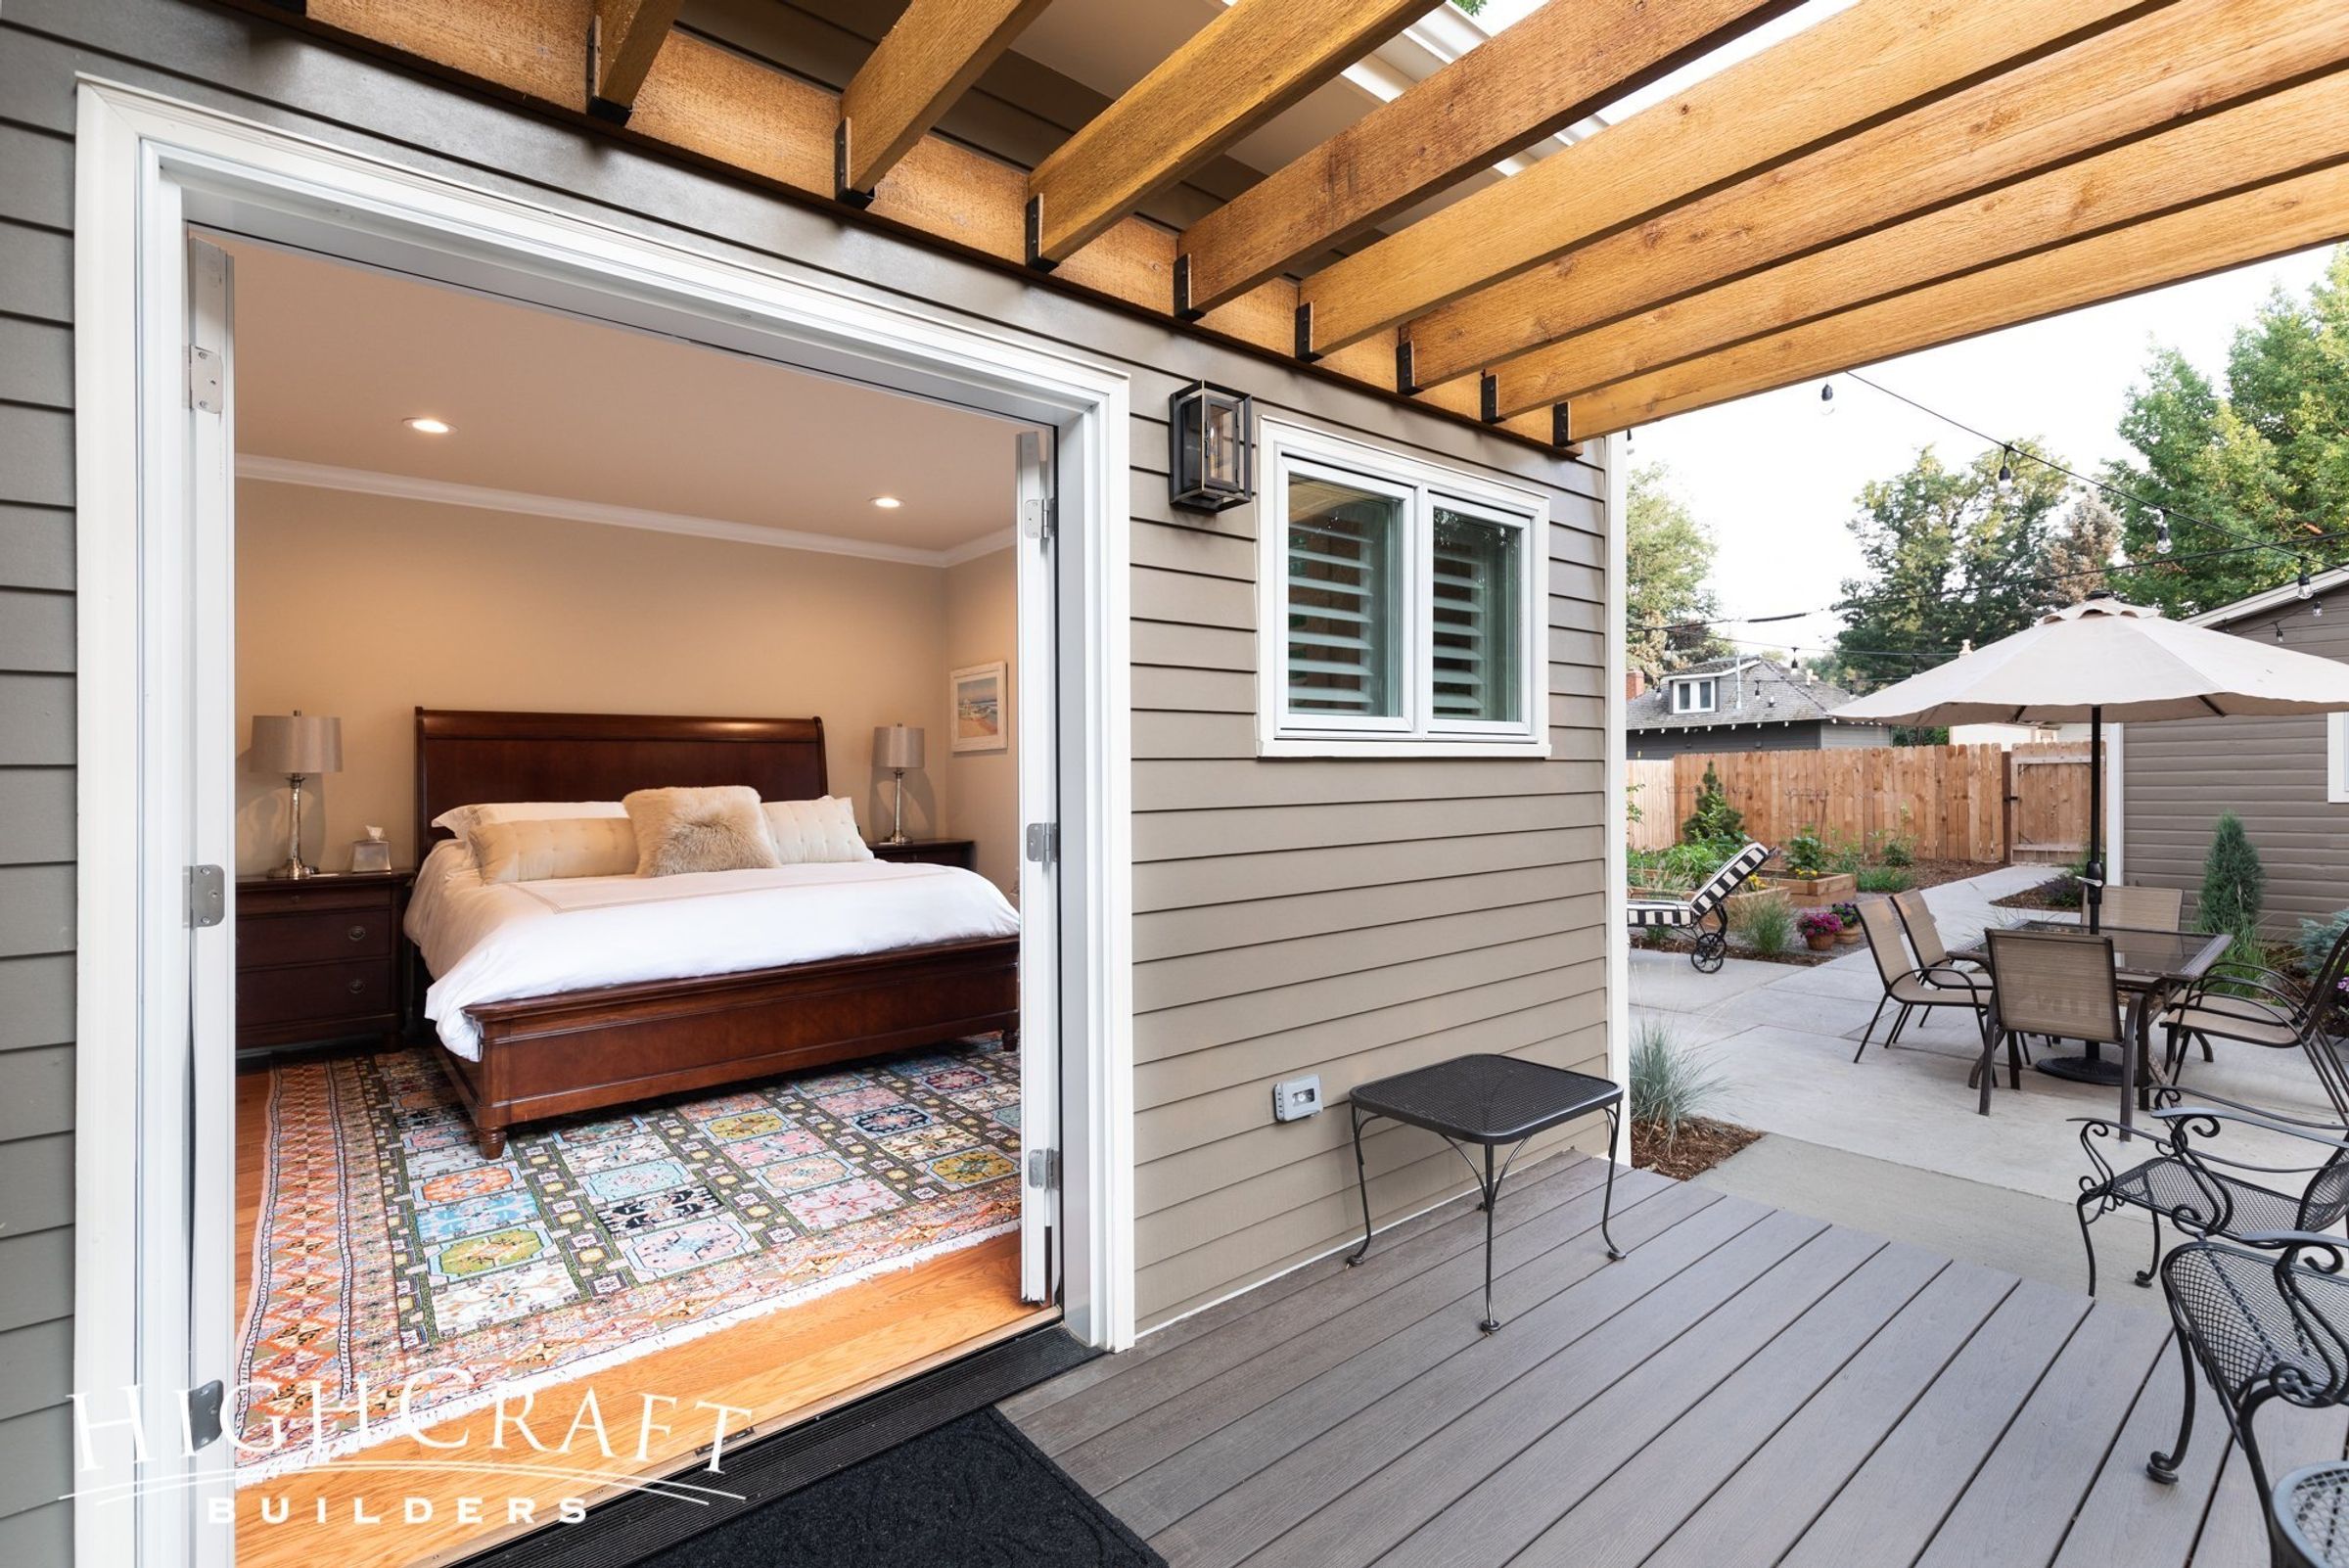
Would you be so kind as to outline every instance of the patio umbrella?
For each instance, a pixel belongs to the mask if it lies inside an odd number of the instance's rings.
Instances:
[[[2206,716],[2268,715],[2349,710],[2349,665],[2292,651],[2281,646],[2166,619],[2155,609],[2127,604],[2100,590],[2074,605],[2049,614],[2024,630],[1839,708],[1835,719],[1911,725],[2087,721],[2091,724],[2089,843],[2084,881],[2089,930],[2099,930],[2102,884],[2101,725],[2106,718],[2127,722]]]

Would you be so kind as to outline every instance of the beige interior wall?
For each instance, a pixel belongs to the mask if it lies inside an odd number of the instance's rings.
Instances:
[[[933,768],[944,781],[944,818],[948,835],[977,840],[977,869],[1016,899],[1021,854],[1016,831],[1019,814],[1017,756],[1017,552],[1007,547],[949,569],[944,574],[944,668],[948,670],[1001,661],[1005,666],[1005,699],[1012,742],[1004,751],[952,753],[949,727],[943,726],[931,734],[928,753]]]
[[[307,857],[324,869],[344,869],[365,823],[385,826],[399,865],[413,864],[413,708],[422,707],[820,717],[825,721],[831,791],[852,798],[868,838],[887,832],[888,787],[869,765],[873,726],[902,720],[944,737],[949,668],[946,573],[938,569],[274,484],[239,484],[238,556],[239,872],[257,872],[283,860],[289,815],[285,780],[252,773],[243,754],[253,714],[300,711],[342,717],[345,770],[313,782],[305,809]],[[945,834],[947,772],[936,765],[905,780],[908,834]],[[950,831],[979,839],[988,863],[1009,859],[1012,805],[998,817],[980,807],[959,812]],[[983,620],[977,591],[964,594],[963,621]]]

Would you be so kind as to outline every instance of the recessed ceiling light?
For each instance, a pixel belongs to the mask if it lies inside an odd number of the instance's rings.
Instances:
[[[892,495],[881,495],[872,498],[871,504],[877,508],[888,510],[898,509],[904,503],[898,498]]]
[[[421,434],[437,436],[450,434],[453,428],[445,421],[430,416],[417,416],[406,419],[403,423],[411,430]]]

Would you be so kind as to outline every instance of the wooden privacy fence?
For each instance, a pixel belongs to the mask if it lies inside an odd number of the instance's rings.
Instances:
[[[2086,841],[2087,744],[2055,742],[2015,746],[2011,752],[1990,745],[1699,754],[1629,762],[1627,780],[1642,818],[1629,829],[1634,848],[1660,849],[1676,843],[1681,821],[1694,809],[1708,765],[1717,770],[1728,802],[1744,814],[1748,834],[1776,848],[1808,826],[1831,844],[1851,842],[1872,849],[1881,835],[1906,838],[1918,857],[2003,863],[2012,846],[2020,857],[2058,860],[2074,857]]]

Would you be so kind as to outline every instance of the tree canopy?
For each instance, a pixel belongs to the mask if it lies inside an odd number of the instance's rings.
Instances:
[[[2339,545],[2307,542],[2349,508],[2349,246],[2335,250],[2324,276],[2303,300],[2277,290],[2234,339],[2222,388],[2171,347],[2156,347],[2140,384],[2133,388],[2118,431],[2135,455],[2109,463],[2102,478],[2131,497],[2122,503],[2123,540],[2132,561],[2158,563],[2156,508],[2172,513],[2173,560],[2128,575],[2128,596],[2178,616],[2199,613],[2291,580],[2304,551],[2311,569],[2342,558]],[[2183,558],[2257,539],[2287,546],[2196,560]],[[2206,520],[2217,528],[2198,527],[2187,518]]]
[[[1662,464],[1651,464],[1634,470],[1627,483],[1626,553],[1627,557],[1627,661],[1652,679],[1668,670],[1726,652],[1726,647],[1703,623],[1718,614],[1717,602],[1708,585],[1717,547],[1712,531],[1696,519],[1684,500],[1669,488],[1670,473]]]

